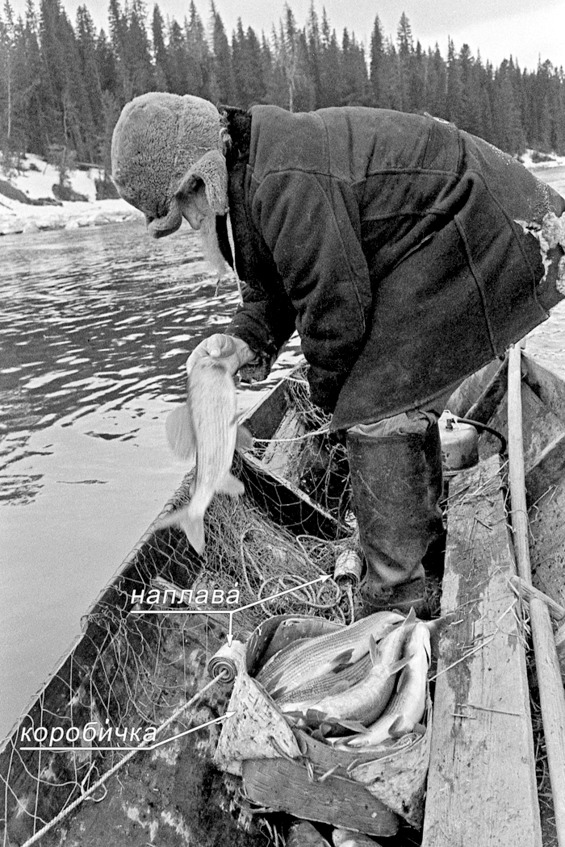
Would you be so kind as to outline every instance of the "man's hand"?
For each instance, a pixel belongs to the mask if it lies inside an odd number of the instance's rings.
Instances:
[[[244,365],[249,363],[256,358],[255,352],[250,349],[246,342],[236,337],[225,334],[214,334],[205,339],[197,345],[188,358],[186,364],[187,376],[197,360],[206,357],[219,360],[225,365],[232,376]]]

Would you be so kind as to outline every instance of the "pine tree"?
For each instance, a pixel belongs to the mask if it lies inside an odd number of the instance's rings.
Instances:
[[[343,94],[342,55],[335,30],[331,28],[324,8],[322,20],[322,50],[320,60],[320,106],[325,107],[342,103]]]
[[[342,43],[343,95],[342,103],[349,105],[363,105],[369,102],[369,98],[367,68],[363,48],[357,44],[354,34],[350,35],[347,29],[344,29]]]
[[[168,70],[168,56],[165,44],[164,31],[164,21],[158,5],[156,4],[153,9],[152,26],[152,39],[153,47],[154,67],[155,89],[163,91],[169,91],[171,87],[171,83]]]
[[[231,53],[223,22],[212,1],[211,7],[212,31],[214,84],[214,99],[227,104],[233,104],[236,98],[236,94]]]
[[[41,155],[45,154],[46,135],[45,130],[43,108],[40,93],[43,68],[39,45],[37,16],[32,0],[27,0],[24,32],[23,59],[25,71],[22,67],[22,74],[24,78],[25,104],[25,150]]]
[[[447,119],[447,70],[445,62],[442,57],[437,43],[433,52],[428,55],[428,70],[427,101],[428,111],[433,115],[443,119]]]
[[[459,128],[482,136],[483,129],[481,122],[479,70],[476,66],[469,46],[464,43],[458,56],[460,88],[460,102],[458,108],[458,124]]]
[[[522,153],[525,149],[525,134],[521,121],[521,117],[513,84],[514,68],[512,61],[504,60],[495,75],[494,96],[494,107],[493,111],[495,140],[496,146],[505,151],[512,154]]]
[[[186,81],[184,90],[176,93],[189,93],[207,99],[217,99],[217,95],[212,94],[214,72],[213,68],[214,60],[207,43],[205,28],[197,11],[193,0],[191,0],[189,18],[185,26],[186,39],[184,63],[186,67]],[[171,65],[177,67],[177,59],[171,61]],[[181,61],[179,52],[179,61]]]
[[[321,60],[322,48],[321,35],[318,15],[312,0],[310,7],[306,30],[307,38],[307,72],[311,83],[312,97],[311,109],[319,109],[323,102],[321,72]]]
[[[446,109],[446,118],[458,125],[461,117],[462,91],[461,73],[454,46],[452,39],[448,39],[447,76]]]
[[[235,104],[245,109],[253,104],[263,102],[266,92],[261,53],[261,48],[255,32],[250,28],[244,33],[242,22],[238,19],[237,28],[232,41],[232,58],[236,95]]]
[[[418,40],[415,50],[410,58],[409,67],[408,94],[411,110],[416,112],[420,112],[424,110],[427,102],[426,81],[427,83],[427,66],[426,59],[421,44]]]
[[[7,160],[7,153],[11,150],[13,141],[15,85],[14,70],[15,44],[15,26],[13,10],[10,4],[7,0],[4,6],[4,19],[0,18],[0,114],[2,118],[2,136],[0,140]]]
[[[84,81],[85,89],[91,121],[90,125],[86,127],[88,152],[88,158],[90,162],[100,161],[102,154],[103,136],[104,130],[101,81],[99,76],[96,52],[96,38],[94,24],[86,6],[80,6],[77,11],[77,43],[80,60],[82,77]]]
[[[143,0],[133,0],[128,20],[127,43],[127,58],[132,86],[132,96],[137,96],[146,93],[154,88],[154,74],[149,41],[145,23],[146,15]]]
[[[372,103],[376,106],[385,106],[385,67],[386,57],[384,47],[384,35],[379,17],[377,16],[375,20],[371,38],[370,71],[370,80],[372,95]]]

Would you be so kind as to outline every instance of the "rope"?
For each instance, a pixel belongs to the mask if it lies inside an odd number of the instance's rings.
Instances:
[[[227,232],[233,259],[233,271],[241,304],[243,304],[243,293],[240,279],[236,269],[235,252],[235,244],[231,219],[231,217],[228,213],[227,218]]]
[[[323,435],[328,433],[328,425],[320,428],[318,430],[310,431],[302,435],[289,438],[271,438],[269,439],[253,438],[253,443],[269,443],[295,442],[307,439],[319,435]]]
[[[33,835],[20,847],[30,847],[51,830],[100,787],[139,751],[147,747],[149,740],[141,742],[137,748],[128,752],[125,756],[95,783],[79,797],[63,810],[52,820]],[[160,732],[176,720],[186,709],[192,705],[207,691],[221,680],[221,676],[214,678],[199,691],[186,703],[180,707],[162,724],[157,728],[156,733]]]

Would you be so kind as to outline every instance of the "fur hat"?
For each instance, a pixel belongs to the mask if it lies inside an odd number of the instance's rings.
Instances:
[[[150,234],[158,238],[176,231],[183,221],[177,197],[197,177],[204,182],[208,202],[215,214],[225,214],[227,210],[227,171],[223,150],[222,129],[219,112],[209,101],[190,95],[181,96],[162,92],[150,92],[132,100],[124,107],[114,130],[111,149],[113,178],[121,197],[145,213]]]

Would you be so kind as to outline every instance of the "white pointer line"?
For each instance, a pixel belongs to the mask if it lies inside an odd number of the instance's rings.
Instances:
[[[77,747],[54,747],[48,746],[30,747],[26,746],[18,748],[22,751],[68,752],[79,754],[90,752],[108,751],[125,752],[140,750],[151,751],[163,745],[199,730],[205,727],[222,721],[233,716],[235,711],[227,712],[224,715],[206,722],[151,745],[140,745],[133,747],[85,747],[81,746]]]
[[[203,615],[224,614],[232,615],[236,613],[273,600],[290,593],[297,592],[316,583],[327,581],[331,575],[324,575],[310,581],[257,600],[232,610],[222,610],[194,609],[186,610],[182,609],[160,610],[131,610],[131,614],[151,615],[156,614],[199,614]]]

